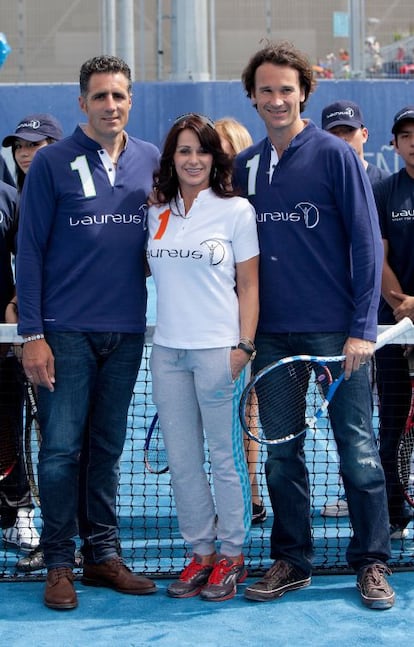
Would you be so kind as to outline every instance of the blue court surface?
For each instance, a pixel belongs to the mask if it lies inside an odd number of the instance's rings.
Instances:
[[[71,611],[52,611],[42,605],[43,582],[0,583],[1,606],[0,611],[0,633],[2,645],[13,647],[27,646],[40,647],[52,645],[59,647],[103,646],[138,647],[151,644],[160,647],[241,647],[253,645],[266,646],[342,647],[409,645],[414,638],[414,624],[412,618],[414,606],[414,574],[410,572],[397,572],[391,578],[397,598],[395,607],[385,611],[374,611],[362,607],[355,584],[355,577],[349,575],[315,576],[309,588],[289,593],[277,601],[261,603],[247,601],[242,594],[245,584],[239,586],[237,598],[221,603],[209,603],[197,598],[178,600],[168,598],[165,593],[169,580],[158,580],[159,592],[151,596],[137,597],[119,594],[110,590],[84,587],[79,581],[76,586],[80,607]]]
[[[407,539],[393,541],[391,564],[396,569],[390,580],[397,594],[395,607],[385,611],[375,611],[363,607],[356,585],[356,576],[347,574],[345,554],[351,531],[349,517],[329,518],[321,516],[320,511],[327,502],[336,500],[342,491],[338,476],[338,457],[328,429],[321,428],[308,436],[307,449],[312,499],[312,521],[316,570],[311,587],[287,594],[279,600],[263,603],[248,601],[242,596],[246,583],[240,584],[236,598],[222,603],[210,603],[197,598],[178,600],[167,598],[166,589],[171,580],[184,566],[188,553],[178,530],[169,474],[157,475],[148,473],[143,464],[143,450],[145,431],[154,414],[147,370],[138,383],[135,403],[131,408],[128,425],[128,435],[121,467],[119,514],[123,555],[128,566],[149,576],[156,574],[158,592],[154,595],[139,597],[119,594],[111,590],[82,586],[78,570],[76,586],[80,607],[71,611],[54,611],[43,606],[44,571],[25,575],[16,571],[16,561],[21,556],[16,549],[0,545],[0,644],[12,647],[74,647],[115,645],[121,647],[140,647],[152,644],[156,647],[243,647],[249,645],[267,646],[342,647],[409,645],[414,638],[414,530],[411,522]],[[269,566],[269,540],[272,522],[272,515],[264,479],[262,454],[258,474],[268,514],[267,522],[253,528],[245,550],[246,562],[251,571],[263,570]],[[153,294],[150,288],[151,324],[155,319]],[[40,512],[37,506],[35,519],[39,530],[41,525]]]

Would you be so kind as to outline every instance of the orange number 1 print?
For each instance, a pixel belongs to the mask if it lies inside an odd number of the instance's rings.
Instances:
[[[168,222],[170,214],[170,209],[167,209],[158,216],[160,223],[159,227],[157,231],[154,236],[154,240],[160,240],[163,236],[167,227]]]

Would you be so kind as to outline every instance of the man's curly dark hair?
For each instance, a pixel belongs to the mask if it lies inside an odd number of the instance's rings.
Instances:
[[[89,80],[92,75],[98,73],[123,73],[128,80],[128,92],[131,93],[132,87],[131,70],[127,63],[122,59],[115,56],[105,55],[94,57],[86,61],[82,66],[80,70],[80,91],[82,96],[86,97],[88,90]]]

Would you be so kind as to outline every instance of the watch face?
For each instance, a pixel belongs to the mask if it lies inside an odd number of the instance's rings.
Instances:
[[[257,352],[258,351],[254,350],[251,355],[250,358],[251,362],[252,361],[255,359]]]

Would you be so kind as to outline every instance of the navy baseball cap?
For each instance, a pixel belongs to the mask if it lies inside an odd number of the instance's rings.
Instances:
[[[398,131],[402,121],[407,120],[414,120],[414,107],[413,105],[407,106],[403,108],[395,115],[392,130],[392,134],[396,134]]]
[[[46,113],[44,114],[35,114],[24,117],[17,126],[14,133],[8,135],[3,139],[2,146],[9,147],[13,145],[14,141],[18,138],[32,142],[37,142],[49,138],[56,140],[62,139],[63,135],[62,127],[58,120],[52,115]]]
[[[349,126],[356,129],[363,127],[364,123],[361,109],[357,104],[351,101],[342,100],[331,104],[325,107],[322,112],[322,129],[329,130],[336,126]]]

